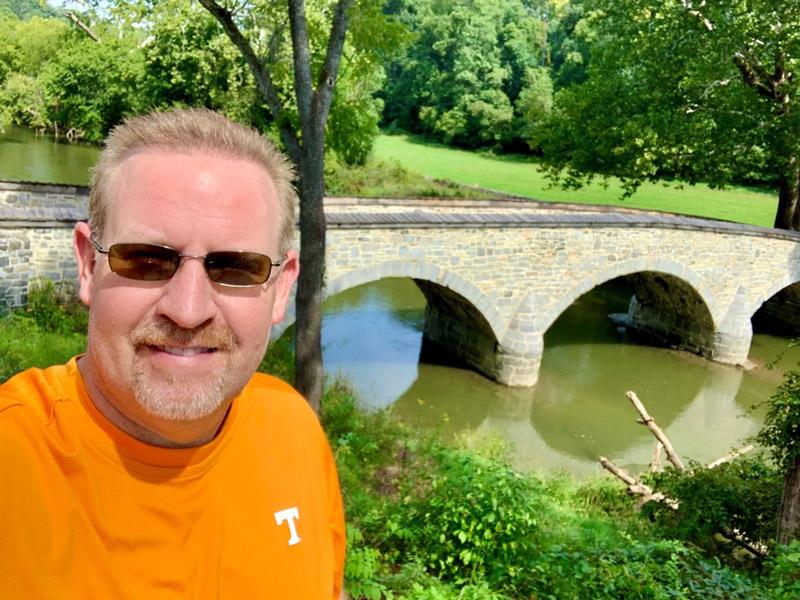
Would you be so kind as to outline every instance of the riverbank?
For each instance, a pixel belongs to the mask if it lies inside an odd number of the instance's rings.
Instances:
[[[758,570],[751,561],[720,562],[731,557],[729,551],[702,545],[703,540],[677,535],[675,530],[634,513],[631,501],[616,482],[603,477],[580,482],[562,475],[521,474],[508,467],[505,445],[492,438],[463,438],[452,444],[443,444],[436,433],[426,433],[400,423],[389,410],[366,412],[359,408],[357,397],[344,382],[331,381],[327,387],[321,417],[339,466],[348,523],[347,588],[352,599],[463,600],[509,600],[513,598],[771,598],[796,598],[800,590],[793,561],[800,557],[800,546],[788,548]],[[82,349],[85,312],[79,306],[58,301],[54,288],[48,286],[32,294],[28,308],[0,318],[0,353],[11,370],[63,361]],[[260,369],[291,379],[293,360],[287,340],[271,348]],[[60,338],[68,343],[44,355],[45,343]],[[8,348],[28,348],[12,357]]]

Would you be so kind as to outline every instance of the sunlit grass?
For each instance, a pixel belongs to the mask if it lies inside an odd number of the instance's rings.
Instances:
[[[545,201],[613,205],[631,208],[665,211],[772,227],[777,203],[777,194],[764,190],[741,187],[730,187],[723,190],[712,189],[705,185],[686,185],[646,183],[630,198],[621,201],[622,188],[618,181],[611,180],[606,187],[598,181],[578,190],[565,190],[553,186],[540,169],[535,159],[519,155],[493,155],[456,149],[428,142],[406,135],[382,135],[376,141],[374,158],[384,161],[396,161],[405,168],[431,178],[444,179],[461,184],[499,191],[507,194]]]

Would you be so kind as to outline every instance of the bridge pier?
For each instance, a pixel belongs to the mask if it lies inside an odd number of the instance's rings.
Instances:
[[[747,304],[747,297],[743,287],[739,286],[728,310],[714,336],[714,343],[711,358],[715,361],[726,364],[743,365],[747,361],[753,333],[751,317]]]

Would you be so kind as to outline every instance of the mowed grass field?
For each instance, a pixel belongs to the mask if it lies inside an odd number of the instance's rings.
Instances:
[[[599,181],[578,190],[566,190],[552,186],[533,159],[521,155],[495,156],[452,148],[419,140],[407,135],[393,135],[381,134],[376,141],[374,158],[385,161],[396,161],[405,168],[431,178],[442,179],[542,201],[614,205],[630,208],[665,211],[771,227],[774,220],[777,203],[777,192],[741,187],[729,187],[724,190],[712,189],[705,185],[687,185],[644,183],[631,198],[621,200],[622,188],[617,181],[610,180],[607,188]]]

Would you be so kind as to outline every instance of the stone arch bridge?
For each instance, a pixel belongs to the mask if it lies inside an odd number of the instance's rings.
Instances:
[[[328,219],[326,295],[386,277],[412,277],[427,299],[423,340],[435,350],[443,350],[495,380],[509,385],[526,386],[536,383],[545,332],[566,308],[592,288],[619,277],[627,278],[635,293],[622,321],[666,345],[681,348],[723,363],[742,364],[747,360],[754,314],[792,336],[800,333],[800,233],[664,214],[578,205],[549,204],[524,201],[483,202],[467,201],[328,199],[325,206]],[[80,187],[0,181],[0,305],[14,306],[24,303],[28,281],[36,275],[69,282],[76,278],[70,235],[75,221],[86,218],[87,189]]]
[[[624,277],[635,291],[627,314],[617,316],[624,324],[665,345],[689,351],[722,363],[745,364],[753,332],[752,317],[756,314],[791,334],[800,334],[800,233],[657,213],[512,201],[388,201],[333,199],[326,204],[328,222],[326,278],[326,296],[386,277],[410,277],[427,299],[423,340],[501,383],[514,386],[532,386],[537,379],[545,332],[568,306],[595,287],[616,278]]]

